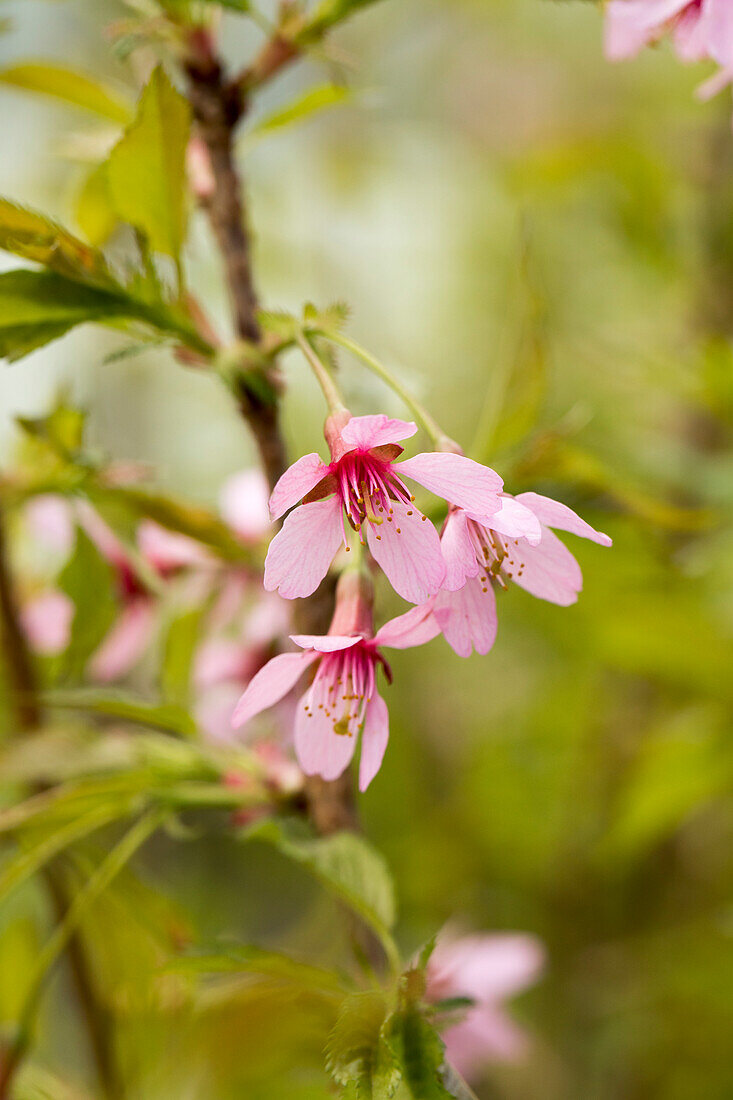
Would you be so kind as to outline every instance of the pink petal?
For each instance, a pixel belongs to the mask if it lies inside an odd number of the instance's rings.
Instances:
[[[365,524],[367,541],[371,553],[386,575],[396,592],[409,602],[417,604],[423,603],[439,589],[445,574],[445,566],[440,547],[440,539],[433,525],[413,507],[396,501],[392,505],[393,515],[380,525]]]
[[[193,710],[193,715],[198,729],[209,739],[216,742],[230,743],[237,737],[232,728],[232,714],[241,692],[240,687],[231,682],[229,683],[220,683],[208,689],[196,700]]]
[[[231,725],[235,728],[243,726],[255,716],[280,700],[291,690],[309,666],[318,658],[318,654],[312,651],[278,655],[268,662],[253,678],[239,700],[231,718]]]
[[[499,1007],[487,1006],[482,1008],[469,1009],[465,1019],[444,1032],[443,1037],[446,1047],[446,1058],[467,1081],[475,1080],[485,1066],[492,1061],[515,1061],[525,1054],[527,1047],[527,1034]]]
[[[139,550],[148,564],[161,573],[165,573],[182,568],[213,565],[214,559],[201,545],[185,535],[171,531],[150,520],[143,520],[137,529],[137,541]]]
[[[531,509],[517,499],[510,496],[502,496],[500,510],[491,517],[490,528],[501,534],[511,538],[526,538],[532,545],[538,545],[542,536],[540,521]]]
[[[675,49],[680,59],[687,62],[701,61],[709,56],[705,17],[701,17],[701,9],[689,5],[685,11],[680,14],[674,26],[674,39]]]
[[[336,496],[328,500],[302,505],[291,512],[286,519],[281,530],[270,545],[265,564],[264,586],[269,592],[279,588],[281,596],[287,599],[307,596],[314,592],[325,576],[334,557],[344,538],[341,502]]]
[[[279,518],[312,490],[329,471],[329,467],[325,464],[317,453],[310,453],[300,458],[280,477],[270,497],[269,506],[271,516],[274,521]]]
[[[35,597],[21,609],[21,623],[32,649],[39,654],[50,656],[56,655],[66,649],[70,639],[71,625],[75,611],[74,605],[67,595],[59,591],[49,591]]]
[[[101,682],[109,682],[120,678],[127,674],[140,658],[150,642],[154,628],[156,608],[154,602],[145,596],[132,601],[125,607],[105,638],[92,656],[89,665],[89,673],[92,679]]]
[[[129,568],[129,555],[122,543],[106,522],[89,502],[85,500],[77,500],[76,505],[76,510],[80,525],[105,559],[114,566],[125,569]]]
[[[328,635],[324,636],[308,635],[290,635],[291,640],[297,645],[305,649],[311,649],[321,653],[340,651],[352,647],[363,640],[362,635],[350,636]]]
[[[550,498],[531,492],[526,492],[517,496],[516,500],[531,510],[544,527],[550,527],[565,531],[585,538],[604,546],[612,546],[612,541],[609,536],[594,529],[567,506]]]
[[[233,681],[242,686],[256,670],[261,661],[259,651],[254,647],[247,645],[243,640],[232,638],[209,638],[200,645],[196,653],[194,668],[194,683],[200,691],[224,682]]]
[[[223,519],[242,540],[249,543],[260,541],[270,530],[270,516],[268,504],[268,491],[266,479],[260,471],[255,469],[247,469],[234,474],[224,482],[219,497],[219,510]]]
[[[461,509],[451,509],[446,520],[441,537],[441,547],[446,566],[446,572],[442,587],[450,591],[456,591],[464,586],[468,578],[476,576],[480,568],[474,547],[469,534],[467,514]]]
[[[379,694],[375,691],[368,703],[361,744],[361,752],[359,772],[359,791],[365,791],[379,770],[386,750],[389,736],[389,719],[387,705]]]
[[[301,699],[296,714],[294,743],[299,763],[306,775],[318,775],[327,780],[337,779],[348,766],[354,754],[356,739],[351,729],[346,733],[336,733],[334,729],[334,718],[326,712],[330,701],[328,697],[328,681],[324,678],[316,681],[312,690]],[[304,705],[311,698],[311,709],[307,712]]]
[[[729,0],[707,0],[703,8],[704,13],[703,18],[710,56],[725,69],[730,70],[733,66],[733,6]]]
[[[611,0],[606,9],[605,38],[604,47],[606,57],[613,61],[626,59],[633,56],[663,33],[668,22],[681,12],[690,4],[691,0]]]
[[[448,452],[430,452],[418,455],[394,466],[399,476],[412,478],[430,491],[454,504],[483,519],[495,513],[500,507],[499,494],[503,486],[503,481],[494,471],[464,456]]]
[[[269,644],[275,639],[284,635],[291,629],[290,618],[291,605],[275,594],[263,593],[246,618],[244,625],[244,639],[250,646],[265,646]]]
[[[405,649],[424,644],[430,641],[441,632],[433,613],[432,600],[422,606],[416,607],[384,624],[377,633],[374,639],[375,645],[399,649]]]
[[[25,516],[33,537],[45,543],[64,557],[69,555],[74,544],[75,532],[73,511],[68,501],[60,495],[48,493],[34,498],[26,505]]]
[[[547,528],[543,528],[543,536],[540,545],[534,548],[524,540],[520,543],[512,542],[508,545],[508,557],[503,564],[502,573],[531,594],[562,606],[568,606],[576,602],[578,594],[582,589],[582,573],[576,560],[559,539]]]
[[[357,449],[362,452],[387,443],[397,442],[411,437],[417,433],[416,423],[390,418],[384,414],[351,417],[341,431],[341,437],[346,446],[346,451]]]
[[[544,967],[546,955],[543,945],[536,936],[514,932],[470,935],[451,940],[439,939],[430,961],[431,977],[444,989],[449,989],[452,995],[470,996],[479,1003],[495,1002],[518,993],[537,981]]]
[[[496,638],[497,628],[496,602],[492,584],[488,581],[482,582],[479,578],[471,578],[463,588],[455,592],[441,591],[435,599],[434,608],[435,618],[447,642],[457,655],[468,658],[474,648],[477,653],[484,655],[490,651]]]

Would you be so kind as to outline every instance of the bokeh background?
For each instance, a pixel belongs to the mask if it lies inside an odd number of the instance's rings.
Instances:
[[[530,930],[545,941],[549,960],[542,981],[511,1009],[532,1036],[527,1057],[516,1065],[490,1065],[478,1096],[517,1100],[724,1100],[733,1096],[733,836],[731,706],[733,699],[733,449],[733,137],[727,96],[702,106],[692,96],[705,67],[685,69],[663,48],[621,67],[602,59],[600,11],[592,3],[528,0],[384,0],[338,33],[352,91],[349,100],[298,127],[243,143],[261,296],[270,307],[346,299],[354,336],[395,368],[474,457],[497,466],[511,490],[536,489],[564,500],[616,540],[612,551],[566,538],[582,564],[586,586],[577,607],[558,609],[515,589],[499,598],[500,632],[492,654],[462,662],[439,639],[427,649],[396,654],[390,701],[392,736],[384,767],[361,803],[367,833],[387,856],[398,885],[401,943],[411,950],[449,919],[472,929]],[[18,443],[12,418],[45,413],[59,390],[88,409],[91,441],[111,456],[151,463],[160,485],[211,503],[224,476],[253,462],[253,451],[224,391],[162,352],[105,363],[120,338],[86,328],[0,373],[0,448],[5,463]],[[194,1023],[164,998],[127,1013],[123,1044],[140,1097],[326,1097],[306,1011],[240,991],[209,1005]],[[144,882],[204,940],[224,934],[329,957],[335,917],[328,903],[277,856],[199,831],[185,840],[158,839],[138,867]],[[0,193],[54,214],[71,226],[86,160],[108,136],[79,112],[0,87]],[[113,58],[102,32],[122,11],[112,0],[5,0],[0,61],[51,57],[133,87],[131,70]],[[43,1039],[46,1060],[83,1083],[89,1067],[63,974],[47,1003]],[[318,394],[301,361],[287,359],[286,428],[293,455],[318,448],[322,411]],[[42,905],[30,886],[15,902],[0,965],[0,1013],[10,1019],[33,936],[16,922]],[[222,326],[227,316],[217,259],[203,223],[196,221],[189,249],[190,276]],[[111,913],[125,964],[104,962],[121,990],[147,971],[151,944]],[[356,363],[342,362],[353,411],[402,410]],[[269,87],[257,110],[270,112],[323,75],[305,63]],[[230,15],[222,44],[233,64],[248,56],[259,35]],[[302,1055],[296,1067],[277,1056],[284,1035],[296,1034]],[[380,590],[380,617],[401,609]]]

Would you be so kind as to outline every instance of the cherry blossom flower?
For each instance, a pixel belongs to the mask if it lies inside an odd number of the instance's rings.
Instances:
[[[577,560],[549,528],[563,530],[606,546],[612,545],[609,536],[595,530],[564,504],[529,491],[517,496],[502,495],[500,508],[486,524],[462,509],[451,509],[443,530],[441,544],[446,563],[446,573],[442,590],[431,602],[432,611],[447,641],[458,655],[468,657],[473,649],[484,655],[490,650],[495,639],[497,627],[494,585],[505,587],[510,580],[537,597],[565,606],[575,603],[582,588],[582,575]]]
[[[231,594],[221,602],[229,606],[218,608],[209,618],[209,626],[214,628],[198,648],[195,656],[193,677],[196,696],[194,708],[197,724],[205,735],[215,741],[230,741],[233,736],[231,717],[234,706],[252,678],[266,663],[276,643],[287,634],[289,627],[289,604],[274,594],[259,592],[257,602],[247,610],[242,607],[243,598],[247,595],[246,587],[237,585],[238,578],[233,578],[224,585]],[[292,727],[292,712],[286,701],[278,704],[277,725]]]
[[[423,453],[396,465],[395,461],[404,449],[398,444],[417,432],[416,424],[389,418],[383,414],[353,417],[346,411],[328,417],[325,433],[331,454],[331,463],[324,463],[316,452],[303,456],[279,479],[270,499],[271,516],[276,520],[293,508],[270,546],[265,565],[264,586],[289,599],[308,596],[319,586],[340,546],[345,543],[344,515],[354,530],[365,533],[370,552],[386,574],[396,592],[411,603],[422,603],[439,590],[445,571],[436,530],[418,510],[404,480],[411,479],[458,506],[487,518],[498,508],[502,482],[497,474],[462,455],[450,452]]]
[[[380,664],[390,682],[392,673],[379,648],[385,646],[400,649],[419,645],[436,636],[438,628],[430,614],[423,608],[415,608],[387,623],[373,635],[371,594],[364,579],[351,570],[341,576],[337,590],[336,607],[329,632],[326,636],[292,635],[292,639],[303,652],[282,654],[274,658],[253,678],[234,711],[231,725],[241,727],[262,711],[284,698],[311,665],[317,665],[315,677],[297,707],[294,732],[296,753],[304,773],[332,780],[341,775],[353,757],[358,736],[361,730],[360,790],[365,790],[378,771],[386,749],[389,731],[387,707],[376,687],[377,668]]]
[[[60,590],[49,590],[36,596],[22,606],[20,614],[21,625],[31,647],[35,652],[45,656],[54,656],[64,651],[69,643],[74,612],[74,603]]]
[[[733,6],[729,0],[611,0],[606,9],[605,52],[610,60],[621,60],[634,56],[644,47],[656,41],[667,33],[672,35],[677,55],[684,61],[714,60],[722,70],[701,86],[698,93],[703,99],[714,95],[733,80]]]
[[[257,469],[245,469],[230,476],[223,485],[219,497],[219,511],[222,518],[242,541],[249,543],[259,542],[266,536],[270,528],[270,519],[268,505],[268,491],[267,482],[263,474]]]
[[[484,1066],[492,1060],[517,1060],[527,1049],[527,1036],[506,1013],[501,1002],[531,985],[539,978],[544,962],[544,949],[539,940],[530,935],[514,933],[472,935],[458,938],[440,937],[428,963],[426,999],[434,1003],[459,998],[468,998],[474,1003],[463,1010],[455,1023],[450,1023],[442,1032],[448,1062],[469,1080],[474,1079]]]

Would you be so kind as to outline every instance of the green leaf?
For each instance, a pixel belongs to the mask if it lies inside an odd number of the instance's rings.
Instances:
[[[41,264],[67,279],[106,290],[115,290],[116,286],[102,253],[85,243],[44,215],[0,197],[0,248],[27,260]],[[0,324],[4,323],[4,314],[0,314]]]
[[[186,611],[175,617],[171,623],[165,638],[161,668],[161,691],[164,699],[171,703],[183,706],[189,701],[192,666],[200,634],[202,619],[206,611],[206,606]]]
[[[231,529],[209,510],[175,498],[154,493],[142,488],[98,486],[90,490],[90,497],[98,501],[116,501],[128,508],[135,516],[149,518],[170,530],[183,534],[210,548],[227,561],[256,564],[256,559],[249,548],[245,547],[232,533]]]
[[[248,131],[243,142],[249,146],[258,140],[304,120],[323,110],[343,104],[352,98],[352,91],[346,86],[327,84],[307,90],[286,106],[263,117]]]
[[[0,82],[25,90],[42,94],[64,101],[123,125],[129,122],[132,112],[129,104],[111,88],[97,80],[75,70],[45,62],[28,61],[19,63],[0,70]]]
[[[139,322],[171,336],[205,355],[213,350],[199,337],[186,317],[162,303],[152,304],[130,297],[124,287],[114,284],[109,291],[87,286],[49,271],[33,271],[24,269],[0,273],[0,356],[13,361],[62,336],[79,324],[94,322],[116,326],[124,322]]]
[[[40,441],[53,451],[55,455],[68,459],[69,455],[80,450],[82,446],[86,417],[83,411],[66,404],[61,400],[47,416],[37,418],[17,417],[16,422],[23,431],[34,439]]]
[[[389,931],[395,920],[395,901],[392,880],[382,856],[363,839],[355,834],[344,832],[328,837],[315,839],[304,837],[282,822],[270,820],[254,826],[244,834],[247,839],[260,839],[273,844],[279,851],[305,868],[324,885],[343,900],[371,926],[380,937],[387,951],[392,947]]]
[[[87,660],[100,643],[111,626],[117,613],[117,606],[113,594],[114,575],[110,566],[84,531],[78,527],[74,552],[59,577],[59,588],[73,600],[75,611],[71,626],[71,636],[66,655],[71,675],[80,675]]]
[[[360,10],[373,4],[377,0],[322,0],[316,6],[308,20],[307,26],[299,37],[305,41],[320,37],[337,24],[343,21]]]
[[[388,1043],[394,1052],[403,1075],[402,1080],[412,1100],[449,1100],[451,1093],[446,1089],[443,1079],[444,1046],[436,1031],[422,1015],[416,1006],[408,1005],[393,1015],[386,1029]]]
[[[388,1008],[385,995],[377,991],[354,993],[344,1001],[337,1020],[329,1036],[326,1047],[326,1066],[336,1082],[345,1087],[352,1086],[358,1100],[389,1100],[394,1094],[401,1080],[401,1072],[394,1054],[384,1036],[384,1029],[388,1016]]]
[[[5,863],[0,872],[0,903],[4,902],[9,893],[70,845],[108,824],[126,815],[128,806],[102,804],[81,815],[50,832],[38,829],[30,842],[25,842],[20,852],[13,858]]]
[[[163,69],[160,65],[154,72],[142,95],[136,117],[110,155],[108,166],[108,177],[112,201],[120,217],[144,232],[153,250],[178,258],[186,234],[186,191],[185,158],[191,120],[189,103],[171,84]]]
[[[87,689],[49,692],[43,696],[43,705],[53,709],[72,710],[105,716],[188,738],[196,734],[196,725],[186,710],[172,703],[150,703],[121,692],[107,692],[91,688]]]
[[[302,962],[282,953],[265,950],[255,946],[236,946],[220,953],[177,958],[165,968],[176,972],[205,974],[222,973],[255,973],[284,980],[298,986],[321,990],[344,991],[344,980],[334,972]]]
[[[96,165],[87,176],[77,196],[74,211],[77,224],[90,242],[98,246],[103,245],[113,233],[119,221],[110,196],[106,164]]]

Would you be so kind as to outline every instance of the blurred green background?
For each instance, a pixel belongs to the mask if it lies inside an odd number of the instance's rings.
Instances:
[[[411,950],[451,917],[474,929],[519,929],[538,933],[548,948],[546,976],[512,1008],[533,1037],[529,1056],[517,1066],[490,1066],[478,1096],[517,1100],[729,1100],[733,1095],[733,834],[731,708],[733,697],[733,354],[733,138],[727,97],[701,106],[692,95],[705,70],[682,68],[664,48],[622,67],[602,60],[600,12],[593,4],[531,0],[385,0],[341,30],[337,43],[352,70],[350,102],[244,148],[260,293],[269,307],[344,299],[352,305],[351,333],[400,373],[473,456],[496,466],[513,492],[531,488],[557,496],[615,538],[612,551],[566,537],[583,568],[586,590],[572,609],[543,604],[517,589],[499,596],[499,637],[491,655],[462,662],[442,641],[394,656],[390,746],[381,773],[361,802],[367,835],[383,850],[396,876],[402,945]],[[211,503],[224,476],[254,460],[249,441],[223,390],[161,353],[103,364],[120,338],[87,328],[0,373],[0,446],[5,461],[14,446],[13,416],[45,413],[60,386],[89,411],[91,440],[114,457],[151,462],[161,485]],[[113,898],[108,923],[126,962],[111,963],[110,941],[99,946],[113,984],[133,1000],[122,1041],[140,1098],[325,1097],[307,1007],[238,992],[192,1017],[161,984],[135,1001],[132,990],[154,947],[115,916]],[[330,904],[274,855],[201,831],[180,842],[161,837],[146,852],[141,874],[207,939],[226,933],[328,958],[336,921]],[[72,223],[86,152],[105,136],[77,112],[3,87],[0,91],[0,192]],[[111,59],[102,30],[121,8],[107,0],[5,0],[12,27],[0,41],[1,61],[48,56],[130,84],[130,70]],[[300,361],[286,359],[285,423],[293,455],[319,447],[320,397]],[[46,1061],[84,1080],[86,1058],[63,977],[46,1003]],[[222,325],[227,317],[217,260],[203,223],[196,221],[189,249],[191,280]],[[35,944],[27,923],[15,924],[0,966],[0,1009],[7,1020],[14,1011],[14,976]],[[343,381],[355,412],[401,407],[352,362],[343,362]],[[307,63],[269,87],[258,110],[271,112],[315,79]],[[258,36],[244,21],[226,16],[225,51],[233,64],[249,55]],[[277,1056],[292,1028],[303,1053],[297,1068]],[[30,887],[14,904],[13,917],[42,911]],[[401,609],[380,589],[379,617]]]

